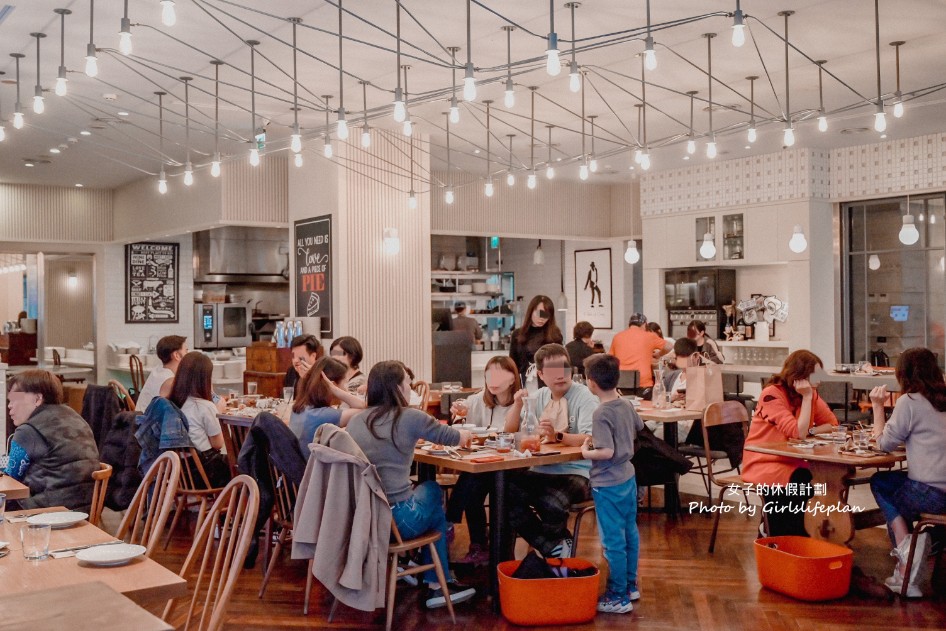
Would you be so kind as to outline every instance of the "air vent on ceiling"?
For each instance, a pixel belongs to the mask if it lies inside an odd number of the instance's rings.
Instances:
[[[867,127],[856,127],[852,128],[846,128],[841,130],[840,133],[845,135],[865,133],[871,130]]]

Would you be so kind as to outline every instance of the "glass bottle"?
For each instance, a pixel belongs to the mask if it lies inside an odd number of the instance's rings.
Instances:
[[[524,451],[527,449],[534,453],[539,451],[540,440],[539,431],[539,422],[535,413],[536,399],[530,396],[524,400],[524,413],[520,423],[519,442],[519,450]]]
[[[662,409],[665,407],[666,391],[664,384],[664,372],[662,368],[658,368],[655,372],[655,382],[652,391],[652,397],[653,408]]]

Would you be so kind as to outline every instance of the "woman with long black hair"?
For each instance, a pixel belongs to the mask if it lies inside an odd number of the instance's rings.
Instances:
[[[404,539],[417,537],[435,529],[442,534],[435,546],[445,573],[449,578],[449,559],[447,539],[447,523],[443,507],[442,491],[436,481],[427,481],[412,489],[409,476],[415,446],[420,438],[445,446],[468,445],[472,439],[469,432],[440,424],[424,412],[407,407],[411,388],[411,379],[404,365],[398,361],[382,361],[372,367],[367,380],[367,409],[353,417],[347,427],[348,432],[377,470],[392,511],[392,517]],[[444,606],[446,601],[434,571],[429,569],[424,575],[428,591],[424,602],[429,609]],[[451,581],[448,585],[450,599],[454,604],[468,600],[475,595],[475,590]],[[429,547],[423,548],[423,563],[431,563]]]
[[[917,347],[904,351],[898,359],[895,373],[901,392],[889,421],[885,419],[884,405],[889,397],[885,386],[875,387],[870,394],[874,419],[873,434],[880,450],[889,451],[904,443],[910,467],[908,471],[877,472],[871,479],[871,490],[887,521],[888,531],[894,549],[892,554],[898,561],[895,571],[885,582],[892,590],[899,592],[905,578],[903,574],[912,538],[910,534],[913,523],[921,513],[946,514],[946,381],[934,355],[929,349]],[[927,558],[930,547],[930,534],[925,532],[919,535],[907,592],[910,597],[922,597],[920,587],[930,570]]]
[[[535,352],[541,347],[547,344],[563,344],[563,336],[555,320],[555,307],[553,302],[548,296],[537,295],[530,301],[521,326],[511,333],[510,356],[516,364],[523,384],[528,367],[534,362]],[[545,385],[540,382],[539,386]]]

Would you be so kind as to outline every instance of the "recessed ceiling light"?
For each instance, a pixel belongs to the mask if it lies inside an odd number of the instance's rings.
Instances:
[[[561,162],[562,158],[560,156],[558,159],[557,157],[557,162]]]
[[[52,148],[48,151],[53,154],[57,154],[61,153],[61,150],[57,148]]]
[[[76,183],[75,186],[76,187],[78,188],[82,188],[84,185],[80,183]]]
[[[475,149],[474,152],[476,154],[480,154],[480,149]]]
[[[114,93],[105,93],[102,95],[104,99],[110,101],[114,101],[118,99],[118,95]]]
[[[129,116],[129,113],[125,111],[120,111],[116,113],[119,114],[117,115],[124,117]]]
[[[683,160],[689,160],[691,156],[685,155],[683,156]]]
[[[26,167],[34,167],[34,164],[31,162],[25,162],[24,165]]]
[[[751,149],[751,146],[750,145],[746,145],[744,148],[748,150],[749,149]]]
[[[886,139],[887,137],[887,135],[885,134],[883,134],[879,137],[882,139]]]
[[[91,134],[92,133],[86,130],[82,130],[81,132],[80,130],[80,135],[86,136],[90,136]]]

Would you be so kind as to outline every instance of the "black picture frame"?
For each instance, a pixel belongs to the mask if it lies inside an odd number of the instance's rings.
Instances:
[[[180,299],[179,281],[180,271],[180,243],[138,242],[125,245],[125,323],[132,324],[179,323]]]

